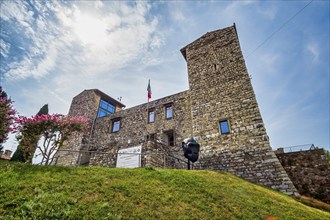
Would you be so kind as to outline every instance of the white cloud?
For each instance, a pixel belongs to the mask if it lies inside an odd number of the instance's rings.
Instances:
[[[20,13],[26,11],[22,8],[24,8],[24,4],[18,4],[18,2],[12,1],[5,1],[1,2],[1,11],[0,18],[5,20],[5,21],[9,20],[13,18],[17,19],[19,21],[24,21],[24,14],[28,14],[26,13]]]
[[[0,39],[0,56],[3,56],[5,58],[8,56],[10,48],[10,44],[6,42],[2,39]]]
[[[104,5],[102,1],[100,0],[98,0],[94,2],[94,5],[96,9],[99,9],[103,7]]]
[[[31,67],[35,67],[34,66],[30,60],[26,58],[25,58],[19,62],[13,62],[8,65],[9,66],[9,70],[6,72],[5,77],[8,79],[23,79],[34,74],[32,70],[31,72]]]
[[[171,14],[174,20],[180,22],[184,22],[186,21],[186,17],[184,16],[182,11],[177,9],[175,6],[174,10],[171,10]]]
[[[31,28],[29,28],[31,24],[33,21],[33,12],[28,10],[26,6],[27,3],[26,3],[19,1],[3,1],[5,2],[1,2],[1,9],[0,18],[6,21],[12,19],[18,22],[25,31],[26,36],[27,35],[32,34],[31,31],[33,32]]]
[[[233,1],[225,7],[224,12],[228,13],[239,10],[243,7],[247,6],[248,5],[256,3],[253,1]]]
[[[155,31],[159,21],[156,17],[148,15],[149,5],[144,2],[140,2],[136,4],[118,4],[114,2],[109,9],[109,5],[103,7],[107,12],[98,16],[93,16],[93,11],[85,11],[83,7],[74,4],[69,6],[59,5],[52,5],[53,9],[49,14],[53,13],[58,19],[58,24],[53,20],[45,20],[40,15],[31,37],[31,45],[27,55],[22,60],[10,63],[10,70],[6,73],[6,77],[13,80],[24,79],[31,77],[38,79],[43,86],[30,89],[29,93],[33,93],[33,96],[25,97],[32,103],[47,103],[52,96],[51,105],[56,107],[55,112],[66,113],[69,107],[69,103],[73,97],[84,89],[93,88],[98,88],[114,96],[125,96],[128,101],[128,97],[122,94],[128,90],[123,88],[140,78],[138,74],[141,70],[135,70],[135,79],[123,79],[123,73],[120,69],[126,67],[130,64],[137,65],[136,68],[158,65],[160,60],[157,56],[157,50],[164,45],[164,36]],[[124,73],[132,76],[132,70]],[[86,21],[90,22],[90,25],[86,25]],[[136,102],[133,97],[132,103]],[[89,35],[88,31],[93,32]]]
[[[270,3],[269,3],[265,6],[267,7],[261,7],[258,3],[257,8],[257,10],[256,11],[265,18],[270,20],[274,20],[275,19],[279,9],[278,7],[275,7],[275,5],[270,5]]]
[[[26,7],[19,7],[14,4],[10,6],[18,12],[7,15],[5,13],[6,18],[11,16],[20,21],[20,25],[29,30],[31,42],[27,55],[21,61],[17,61],[9,64],[10,70],[5,74],[8,79],[23,79],[31,76],[37,78],[45,76],[50,73],[55,68],[60,70],[59,75],[67,76],[73,73],[66,71],[66,66],[74,65],[77,72],[84,74],[102,75],[106,71],[108,72],[114,69],[120,68],[135,60],[142,59],[149,49],[156,49],[163,45],[162,37],[155,32],[158,22],[156,17],[150,18],[146,18],[150,6],[144,2],[139,2],[135,4],[119,4],[115,3],[110,6],[111,11],[98,16],[93,16],[93,13],[89,11],[83,11],[83,7],[74,4],[69,6],[56,4],[47,6],[54,9],[47,14],[55,13],[60,22],[63,26],[58,26],[54,20],[43,20],[41,16],[36,21],[36,26],[31,25],[31,16],[28,24],[20,14],[32,15]],[[39,4],[37,7],[42,8]]]
[[[47,54],[46,54],[42,60],[38,62],[35,72],[36,72],[37,76],[42,76],[46,75],[52,70],[56,63],[58,51],[58,45],[55,43],[54,43],[49,46]]]
[[[51,70],[55,67],[59,48],[57,42],[51,42],[46,48],[42,48],[34,47],[30,49],[31,56],[27,56],[19,62],[13,62],[9,64],[9,69],[6,73],[6,77],[13,80],[16,79],[24,79],[30,77],[39,78],[45,76],[50,73]],[[45,54],[39,59],[34,59],[34,57],[38,56],[43,53]]]
[[[165,43],[164,38],[163,40],[163,36],[157,35],[155,36],[151,39],[150,48],[153,50],[157,49],[164,45]]]
[[[306,49],[310,54],[312,57],[313,62],[317,62],[320,54],[320,49],[318,44],[313,42],[314,43],[311,43],[307,44]]]
[[[277,64],[279,59],[279,55],[277,54],[266,53],[261,55],[259,60],[258,61],[262,67],[265,73],[269,74],[276,73],[277,71]]]

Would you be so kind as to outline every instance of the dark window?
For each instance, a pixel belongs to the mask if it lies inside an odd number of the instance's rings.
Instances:
[[[168,138],[168,145],[170,146],[174,146],[174,133],[172,132],[170,132],[167,134]]]
[[[222,134],[226,134],[230,133],[229,129],[229,125],[228,120],[223,120],[219,122],[220,126],[221,135]]]
[[[171,119],[173,116],[172,105],[167,105],[169,106],[165,106],[165,113],[166,119]]]
[[[118,120],[114,120],[112,126],[112,132],[118,132],[120,128],[120,120],[116,119]]]
[[[148,123],[153,123],[154,121],[154,110],[149,110],[148,115]]]
[[[147,136],[147,140],[153,140],[151,141],[155,140],[155,134],[150,134],[148,135]]]
[[[101,99],[100,102],[97,116],[98,118],[101,117],[111,114],[115,112],[115,106]]]
[[[174,130],[167,130],[169,131],[165,131],[164,134],[164,138],[163,140],[167,142],[165,144],[168,146],[174,146],[175,142],[174,139],[175,141],[174,136]]]

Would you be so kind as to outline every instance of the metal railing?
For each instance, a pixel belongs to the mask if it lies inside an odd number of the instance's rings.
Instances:
[[[68,161],[70,157],[72,162],[70,165],[79,166],[99,165],[101,166],[116,167],[118,156],[126,155],[130,155],[132,156],[137,155],[140,162],[138,167],[147,167],[149,166],[163,168],[169,168],[186,169],[187,165],[187,160],[184,159],[177,156],[178,151],[157,152],[127,153],[120,152],[114,153],[95,151],[82,150],[78,150],[60,149],[54,159],[54,165],[62,165],[63,156]]]
[[[317,149],[319,148],[317,147],[315,147],[314,144],[302,144],[304,145],[300,145],[285,147],[283,149],[285,154],[286,153],[292,152],[307,151]]]

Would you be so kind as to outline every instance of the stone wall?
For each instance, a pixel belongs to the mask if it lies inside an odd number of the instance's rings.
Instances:
[[[316,149],[314,150],[285,153],[276,153],[276,155],[292,181],[298,190],[300,194],[313,197],[323,201],[330,204],[330,166],[329,162],[326,157],[325,153],[323,149]]]
[[[89,150],[95,150],[98,152],[108,152],[114,155],[121,149],[141,145],[146,146],[146,142],[148,141],[148,136],[153,135],[155,141],[156,140],[164,147],[170,156],[172,152],[181,152],[181,142],[192,134],[191,127],[189,91],[186,91],[157,100],[112,114],[95,120],[94,129],[91,136]],[[91,158],[91,164],[111,167],[115,166],[115,159],[104,158],[98,156]],[[171,104],[173,111],[173,116],[170,120],[165,118],[165,106]],[[112,131],[112,127],[113,121],[120,119],[120,130],[114,134]],[[148,112],[151,108],[155,113],[155,119],[153,123],[148,123]],[[174,136],[174,141],[173,146],[169,146],[167,138],[168,132],[173,132]]]
[[[199,142],[201,146],[200,169],[212,169],[228,171],[251,181],[280,190],[288,194],[294,194],[296,190],[271,148],[254,93],[250,79],[240,47],[235,26],[211,32],[206,34],[185,47],[181,51],[187,61],[190,92],[193,135]],[[223,135],[220,130],[219,121],[227,120],[229,124],[229,133]]]
[[[93,130],[93,124],[97,114],[98,107],[100,100],[100,96],[96,94],[94,90],[85,90],[73,98],[69,112],[68,116],[83,116],[89,118],[91,121],[91,130]],[[64,145],[62,149],[56,153],[54,163],[58,165],[72,165],[70,166],[78,165],[79,157],[79,151],[86,149],[86,143],[89,139],[90,133],[82,134],[78,133],[74,133],[70,139],[64,143]]]

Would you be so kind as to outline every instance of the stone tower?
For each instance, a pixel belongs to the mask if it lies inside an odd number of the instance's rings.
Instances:
[[[180,50],[187,62],[191,104],[192,129],[193,135],[201,145],[201,156],[199,164],[195,164],[201,169],[212,169],[228,171],[251,181],[277,189],[288,194],[294,194],[296,190],[271,148],[254,93],[250,79],[240,47],[235,25],[233,26],[207,33]]]
[[[110,114],[109,109],[113,109],[111,113],[120,112],[125,106],[123,104],[97,89],[88,89],[90,90],[85,90],[73,98],[68,115],[73,117],[74,116],[82,116],[86,117],[90,119],[90,131],[86,134],[82,134],[76,133],[67,141],[65,143],[62,149],[56,153],[54,163],[58,165],[82,165],[90,160],[89,155],[81,154],[81,152],[88,151],[91,145],[92,144],[88,143],[94,129],[95,123],[96,118]]]

